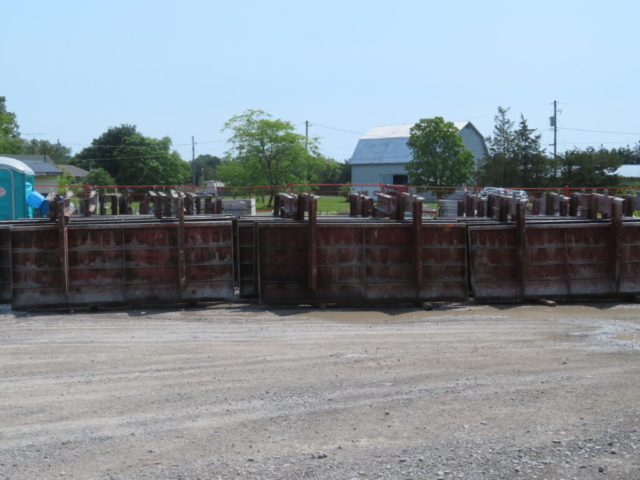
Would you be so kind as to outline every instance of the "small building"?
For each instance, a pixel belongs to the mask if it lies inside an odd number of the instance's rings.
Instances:
[[[71,176],[74,177],[74,183],[80,184],[84,184],[84,179],[90,172],[79,167],[72,165],[68,165],[58,164],[57,167],[62,170],[65,170],[70,173]]]
[[[377,187],[358,186],[358,184],[387,184],[404,185],[408,184],[408,175],[405,167],[413,158],[411,150],[407,144],[413,124],[405,125],[381,126],[372,128],[360,139],[350,160],[352,188],[352,192],[365,191],[370,196]],[[474,156],[475,165],[477,171],[482,161],[489,153],[484,138],[472,123],[468,121],[463,122],[452,122],[458,130],[464,145]]]
[[[34,172],[35,178],[35,190],[43,194],[57,189],[58,183],[58,177],[62,175],[62,171],[55,166],[52,160],[48,155],[34,154],[25,155],[15,154],[2,154],[3,156],[15,159],[25,164]]]
[[[614,174],[624,178],[636,181],[636,180],[640,180],[640,165],[622,165]]]

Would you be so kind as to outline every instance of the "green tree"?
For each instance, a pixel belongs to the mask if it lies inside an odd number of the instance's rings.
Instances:
[[[507,117],[509,109],[498,106],[498,114],[494,116],[494,127],[493,136],[485,138],[488,149],[488,156],[484,158],[478,171],[476,180],[479,185],[486,186],[492,185],[509,186],[515,186],[520,182],[519,169],[515,158],[516,142],[516,135],[514,131],[514,122]]]
[[[189,183],[191,179],[191,168],[189,164],[182,160],[177,151],[171,151],[171,139],[167,137],[156,139],[139,135],[133,135],[123,139],[122,146],[118,148],[114,157],[119,166],[119,171],[116,182],[120,185],[183,185]]]
[[[222,159],[216,156],[207,154],[203,154],[196,157],[193,166],[195,168],[196,176],[196,185],[204,185],[203,180],[216,180],[217,178],[216,171],[218,166],[222,164]],[[204,178],[202,177],[204,172]]]
[[[227,152],[226,160],[218,169],[218,177],[223,181],[234,186],[257,185],[270,185],[268,207],[270,207],[277,189],[276,185],[283,185],[290,182],[307,183],[317,177],[313,168],[318,156],[316,139],[311,138],[308,143],[309,151],[305,148],[305,137],[295,132],[291,122],[271,118],[269,114],[259,110],[249,110],[242,114],[232,117],[224,126],[223,131],[230,131],[232,135],[228,141],[233,147]]]
[[[566,151],[559,155],[559,176],[558,180],[564,185],[575,187],[582,187],[591,188],[617,186],[619,182],[619,177],[613,173],[622,165],[622,158],[616,153],[601,147],[597,149],[588,146],[585,150],[576,148]]]
[[[413,153],[413,158],[406,166],[410,182],[414,185],[445,186],[460,186],[465,184],[469,181],[474,170],[474,164],[472,152],[466,150],[455,126],[452,122],[447,122],[441,117],[422,119],[411,128],[410,137],[407,144]]]
[[[20,153],[22,142],[20,138],[19,127],[16,114],[6,110],[6,99],[4,96],[0,96],[0,154],[4,153],[11,154],[16,154]]]
[[[137,156],[145,156],[147,146],[133,148],[125,144],[125,139],[132,136],[139,136],[141,134],[134,125],[123,124],[117,127],[109,127],[108,130],[99,137],[93,140],[91,146],[85,148],[77,154],[72,164],[85,169],[90,170],[94,167],[104,168],[112,177],[117,178],[119,173],[120,168],[119,159],[128,160],[123,158],[121,151],[126,148],[130,154],[134,149]]]
[[[612,149],[611,152],[615,152],[619,156],[621,160],[623,165],[635,165],[640,164],[640,141],[632,148],[628,145],[625,147],[620,147],[616,149]]]
[[[75,178],[71,173],[71,172],[63,168],[61,168],[62,175],[58,176],[58,186],[59,184],[58,193],[64,196],[67,191],[71,191],[75,194],[76,193],[75,189],[68,187],[76,183]]]
[[[535,134],[536,129],[529,128],[528,123],[522,114],[519,126],[514,135],[515,142],[513,155],[520,175],[520,180],[518,184],[514,184],[509,186],[532,187],[542,187],[549,186],[549,182],[553,175],[553,164],[550,158],[546,156],[540,144],[541,134]]]
[[[96,186],[114,186],[116,183],[115,179],[103,168],[93,168],[89,173],[84,179],[84,183],[89,183],[89,185]]]
[[[47,155],[57,164],[69,164],[72,160],[72,149],[59,143],[53,143],[48,140],[41,140],[33,139],[31,140],[24,140],[22,146],[20,153],[25,154],[36,154]]]

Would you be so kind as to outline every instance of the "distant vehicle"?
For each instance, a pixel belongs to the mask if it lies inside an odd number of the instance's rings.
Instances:
[[[497,187],[484,187],[478,194],[478,196],[485,198],[491,195],[500,195],[504,196],[513,197],[523,200],[528,200],[528,194],[523,190],[509,189]]]

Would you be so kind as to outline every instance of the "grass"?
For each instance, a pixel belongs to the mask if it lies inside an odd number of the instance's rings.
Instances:
[[[341,214],[345,213],[348,214],[350,210],[350,206],[348,202],[344,197],[334,196],[320,196],[318,200],[318,207],[317,205],[318,214],[322,215],[331,214]],[[268,197],[265,197],[265,202],[261,202],[262,198],[256,198],[256,211],[271,211],[274,206],[268,207],[267,206]]]

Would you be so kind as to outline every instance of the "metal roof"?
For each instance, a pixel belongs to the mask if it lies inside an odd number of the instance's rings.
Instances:
[[[33,174],[37,176],[42,175],[62,175],[61,171],[53,165],[50,157],[40,154],[30,154],[26,155],[18,154],[4,154],[2,155],[24,163],[33,170]]]
[[[33,170],[25,163],[15,159],[8,157],[4,156],[0,156],[0,165],[9,167],[22,173],[29,175],[34,175]]]
[[[45,162],[49,163],[53,165],[53,161],[48,155],[38,154],[3,154],[3,155],[23,162],[28,161],[32,161]]]
[[[393,138],[410,138],[410,130],[415,124],[407,124],[405,125],[377,126],[370,129],[366,134],[361,137],[361,139]],[[471,122],[466,121],[461,122],[451,122],[459,131]]]
[[[29,161],[23,160],[23,162],[31,168],[36,176],[43,175],[62,175],[62,171],[50,164],[46,162],[42,161]]]
[[[616,170],[615,174],[620,176],[627,177],[640,178],[640,165],[623,165],[617,170]]]
[[[79,167],[72,165],[65,165],[59,164],[58,167],[62,169],[66,170],[74,177],[83,177],[88,176],[89,172]]]
[[[350,165],[367,164],[384,164],[407,163],[412,160],[412,152],[406,143],[410,135],[410,130],[415,124],[402,125],[380,126],[371,128],[366,134],[361,137],[350,160]],[[475,127],[468,121],[452,122],[459,131],[470,125],[475,131]]]

